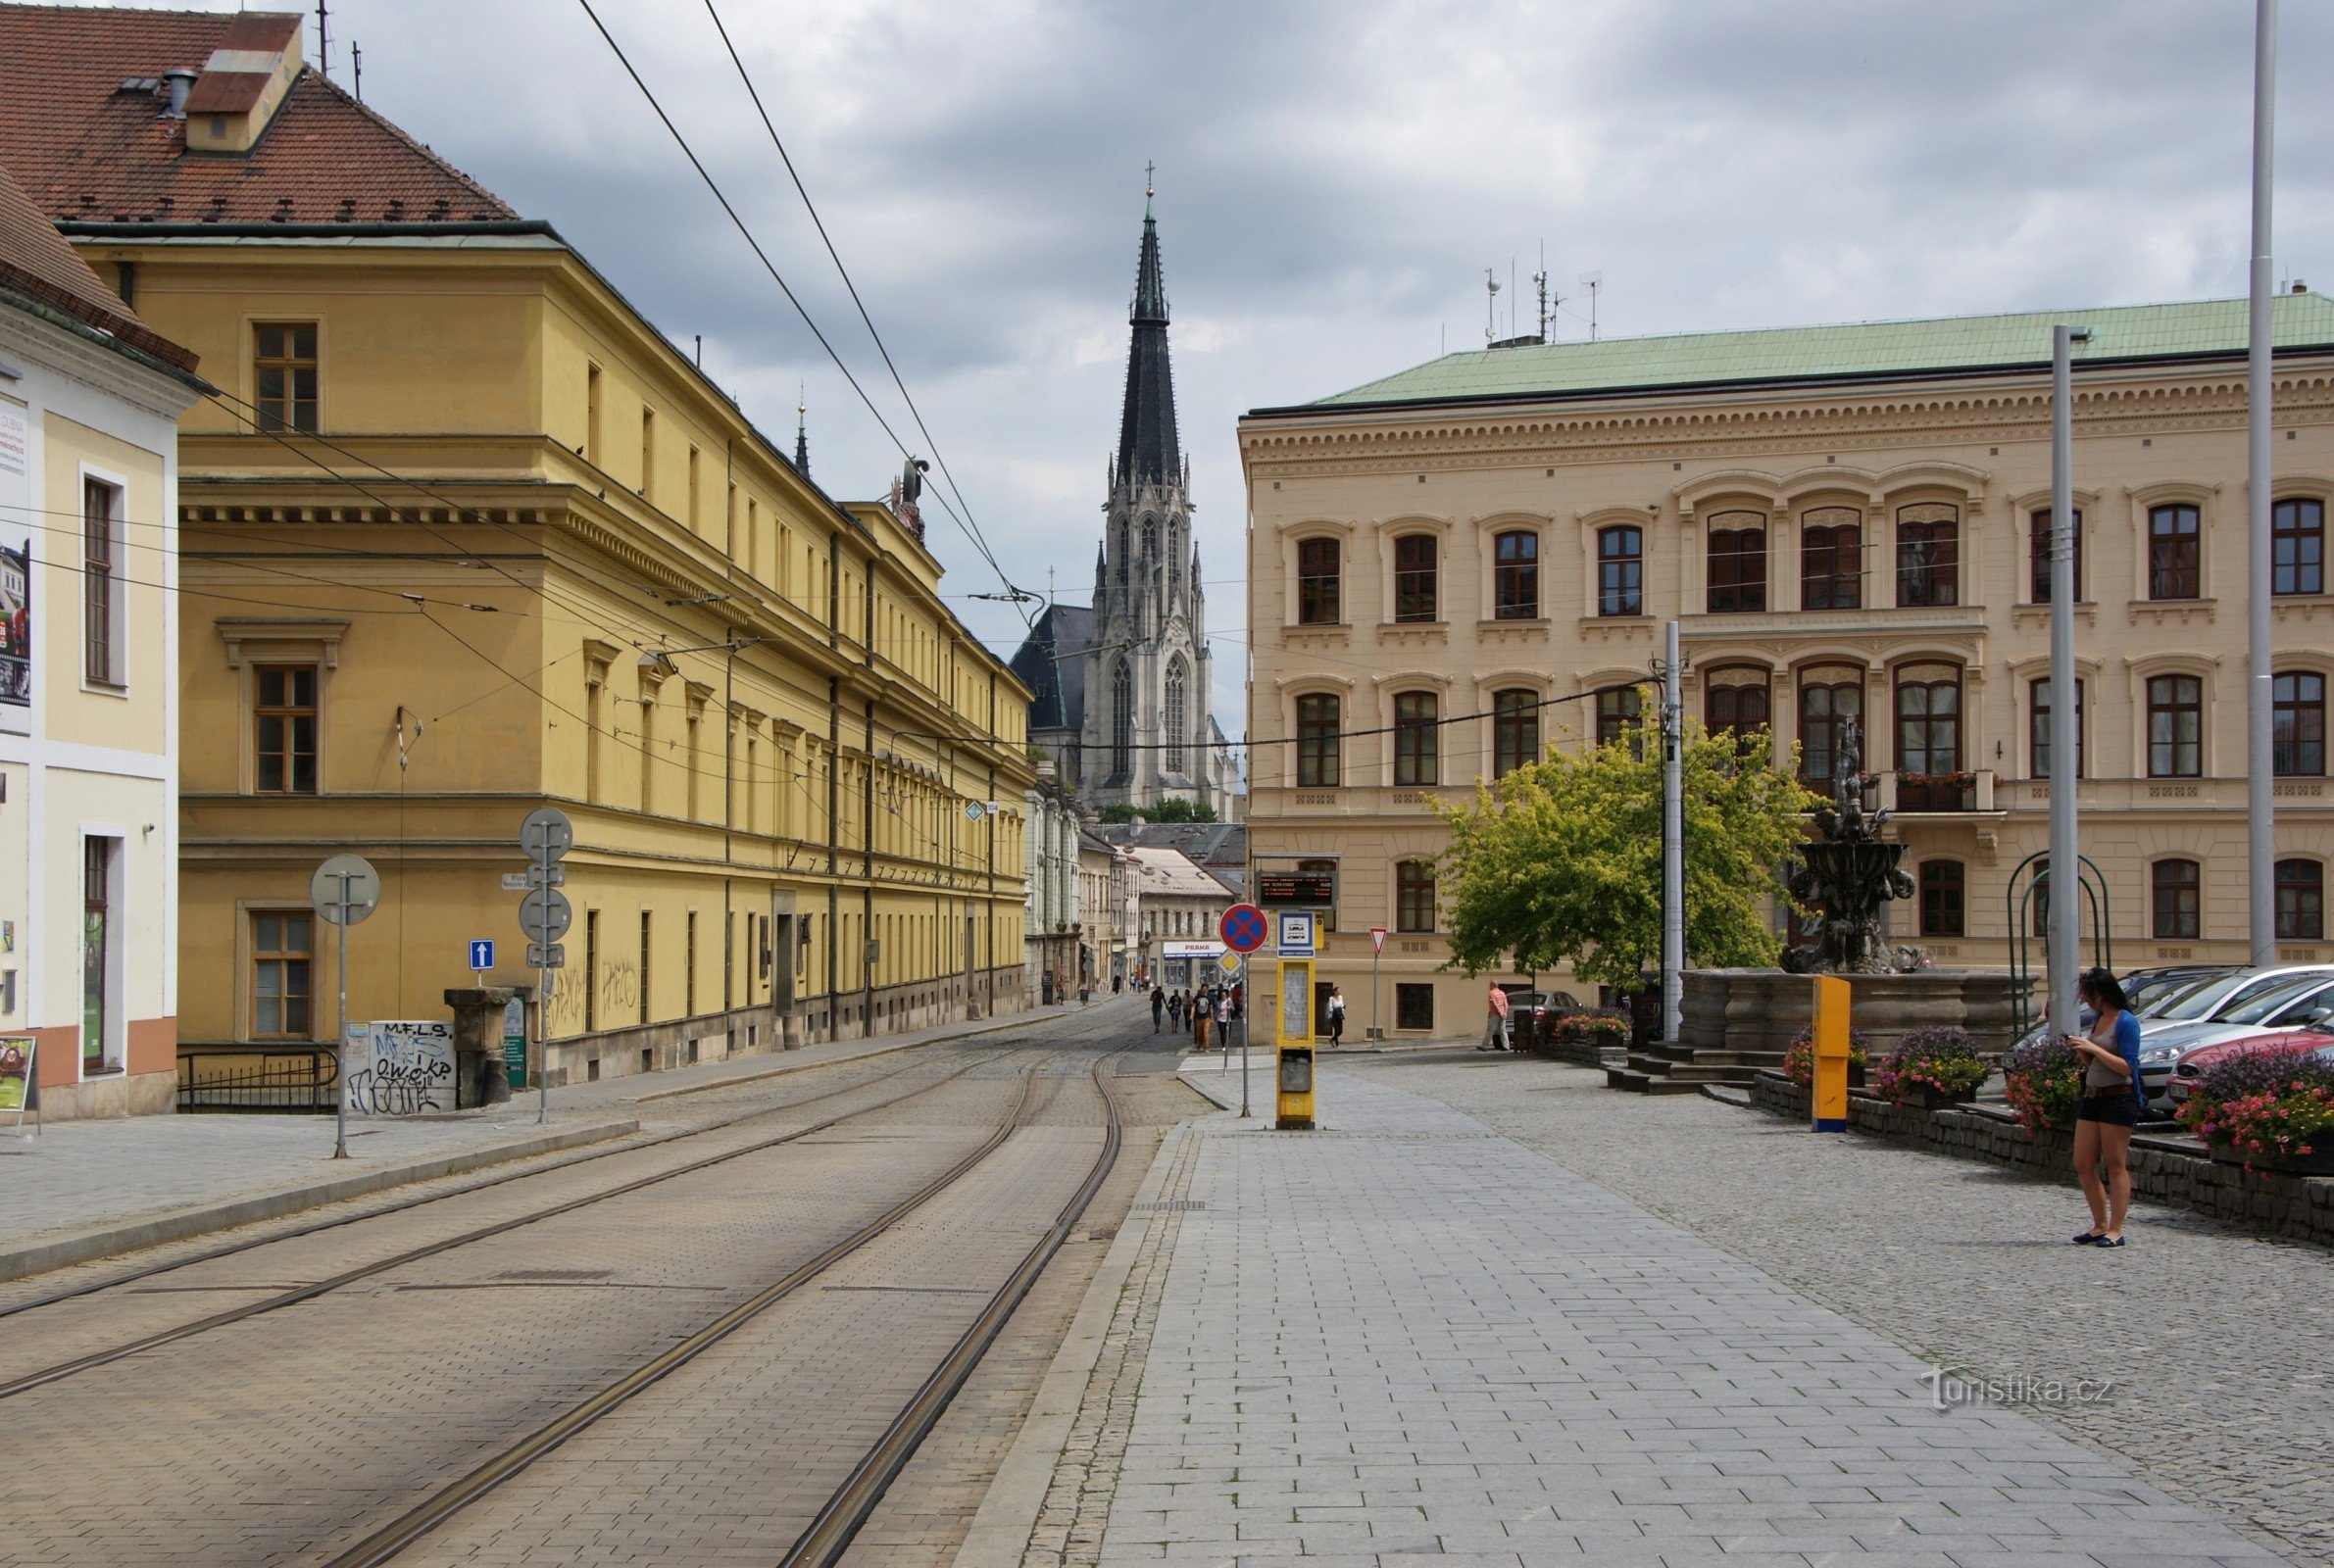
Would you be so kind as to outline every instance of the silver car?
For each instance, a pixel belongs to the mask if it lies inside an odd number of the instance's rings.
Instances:
[[[2174,1022],[2154,1030],[2143,1020],[2140,1055],[2141,1076],[2151,1111],[2166,1115],[2176,1108],[2169,1095],[2169,1084],[2180,1059],[2193,1051],[2266,1031],[2297,1029],[2334,1015],[2334,970],[2295,975],[2216,1010],[2211,1017]]]

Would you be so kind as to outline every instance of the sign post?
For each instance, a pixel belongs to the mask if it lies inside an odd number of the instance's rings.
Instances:
[[[573,845],[572,821],[562,810],[546,807],[529,813],[522,821],[520,843],[529,861],[526,877],[528,891],[521,906],[519,923],[529,944],[527,956],[537,973],[537,1050],[538,1123],[548,1123],[548,1046],[549,1004],[554,972],[564,965],[564,947],[559,942],[572,922],[571,905],[559,889],[566,879],[560,863]]]
[[[380,901],[380,881],[376,871],[362,857],[340,854],[325,860],[312,876],[310,891],[312,905],[326,922],[341,928],[336,947],[338,977],[338,1046],[336,1052],[336,1145],[333,1159],[347,1159],[346,1129],[349,1085],[347,993],[348,928],[366,919]]]
[[[1371,999],[1369,1037],[1373,1042],[1382,1041],[1383,1036],[1379,1021],[1379,964],[1387,932],[1384,927],[1371,927],[1369,932],[1372,949]]]

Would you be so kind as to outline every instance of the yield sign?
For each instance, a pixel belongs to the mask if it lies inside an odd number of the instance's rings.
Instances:
[[[1226,909],[1219,922],[1219,934],[1225,945],[1234,952],[1244,954],[1252,952],[1263,946],[1267,937],[1267,922],[1263,910],[1250,904],[1237,904]]]
[[[1381,955],[1387,932],[1386,928],[1378,927],[1371,927],[1369,932],[1374,954]]]

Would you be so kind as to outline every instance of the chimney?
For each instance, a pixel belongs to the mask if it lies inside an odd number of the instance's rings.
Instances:
[[[171,120],[184,120],[188,93],[200,74],[191,68],[175,68],[162,73],[161,79],[167,94],[167,105],[159,118]]]

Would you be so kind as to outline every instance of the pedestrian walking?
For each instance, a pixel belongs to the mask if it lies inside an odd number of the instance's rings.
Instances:
[[[1153,1031],[1155,1035],[1160,1032],[1163,1014],[1165,1010],[1167,999],[1163,988],[1154,987],[1150,995],[1150,1004],[1154,1023]]]
[[[1202,1052],[1208,1050],[1208,1030],[1211,1014],[1207,992],[1204,986],[1196,997],[1192,1010],[1195,1050]]]
[[[1346,1004],[1339,986],[1333,984],[1326,1004],[1326,1013],[1331,1047],[1335,1049],[1340,1046],[1346,1011]]]
[[[2077,1176],[2091,1212],[2092,1226],[2072,1239],[2075,1244],[2117,1249],[2125,1245],[2121,1230],[2132,1195],[2127,1152],[2145,1099],[2138,1063],[2141,1030],[2118,982],[2108,969],[2094,968],[2080,976],[2077,999],[2098,1015],[2088,1031],[2063,1037],[2084,1066],[2081,1094],[2076,1108],[2074,1158]]]
[[[1506,991],[1495,983],[1490,986],[1487,998],[1487,1019],[1483,1042],[1476,1048],[1480,1051],[1504,1052],[1509,1050],[1508,1033],[1510,1003]]]

